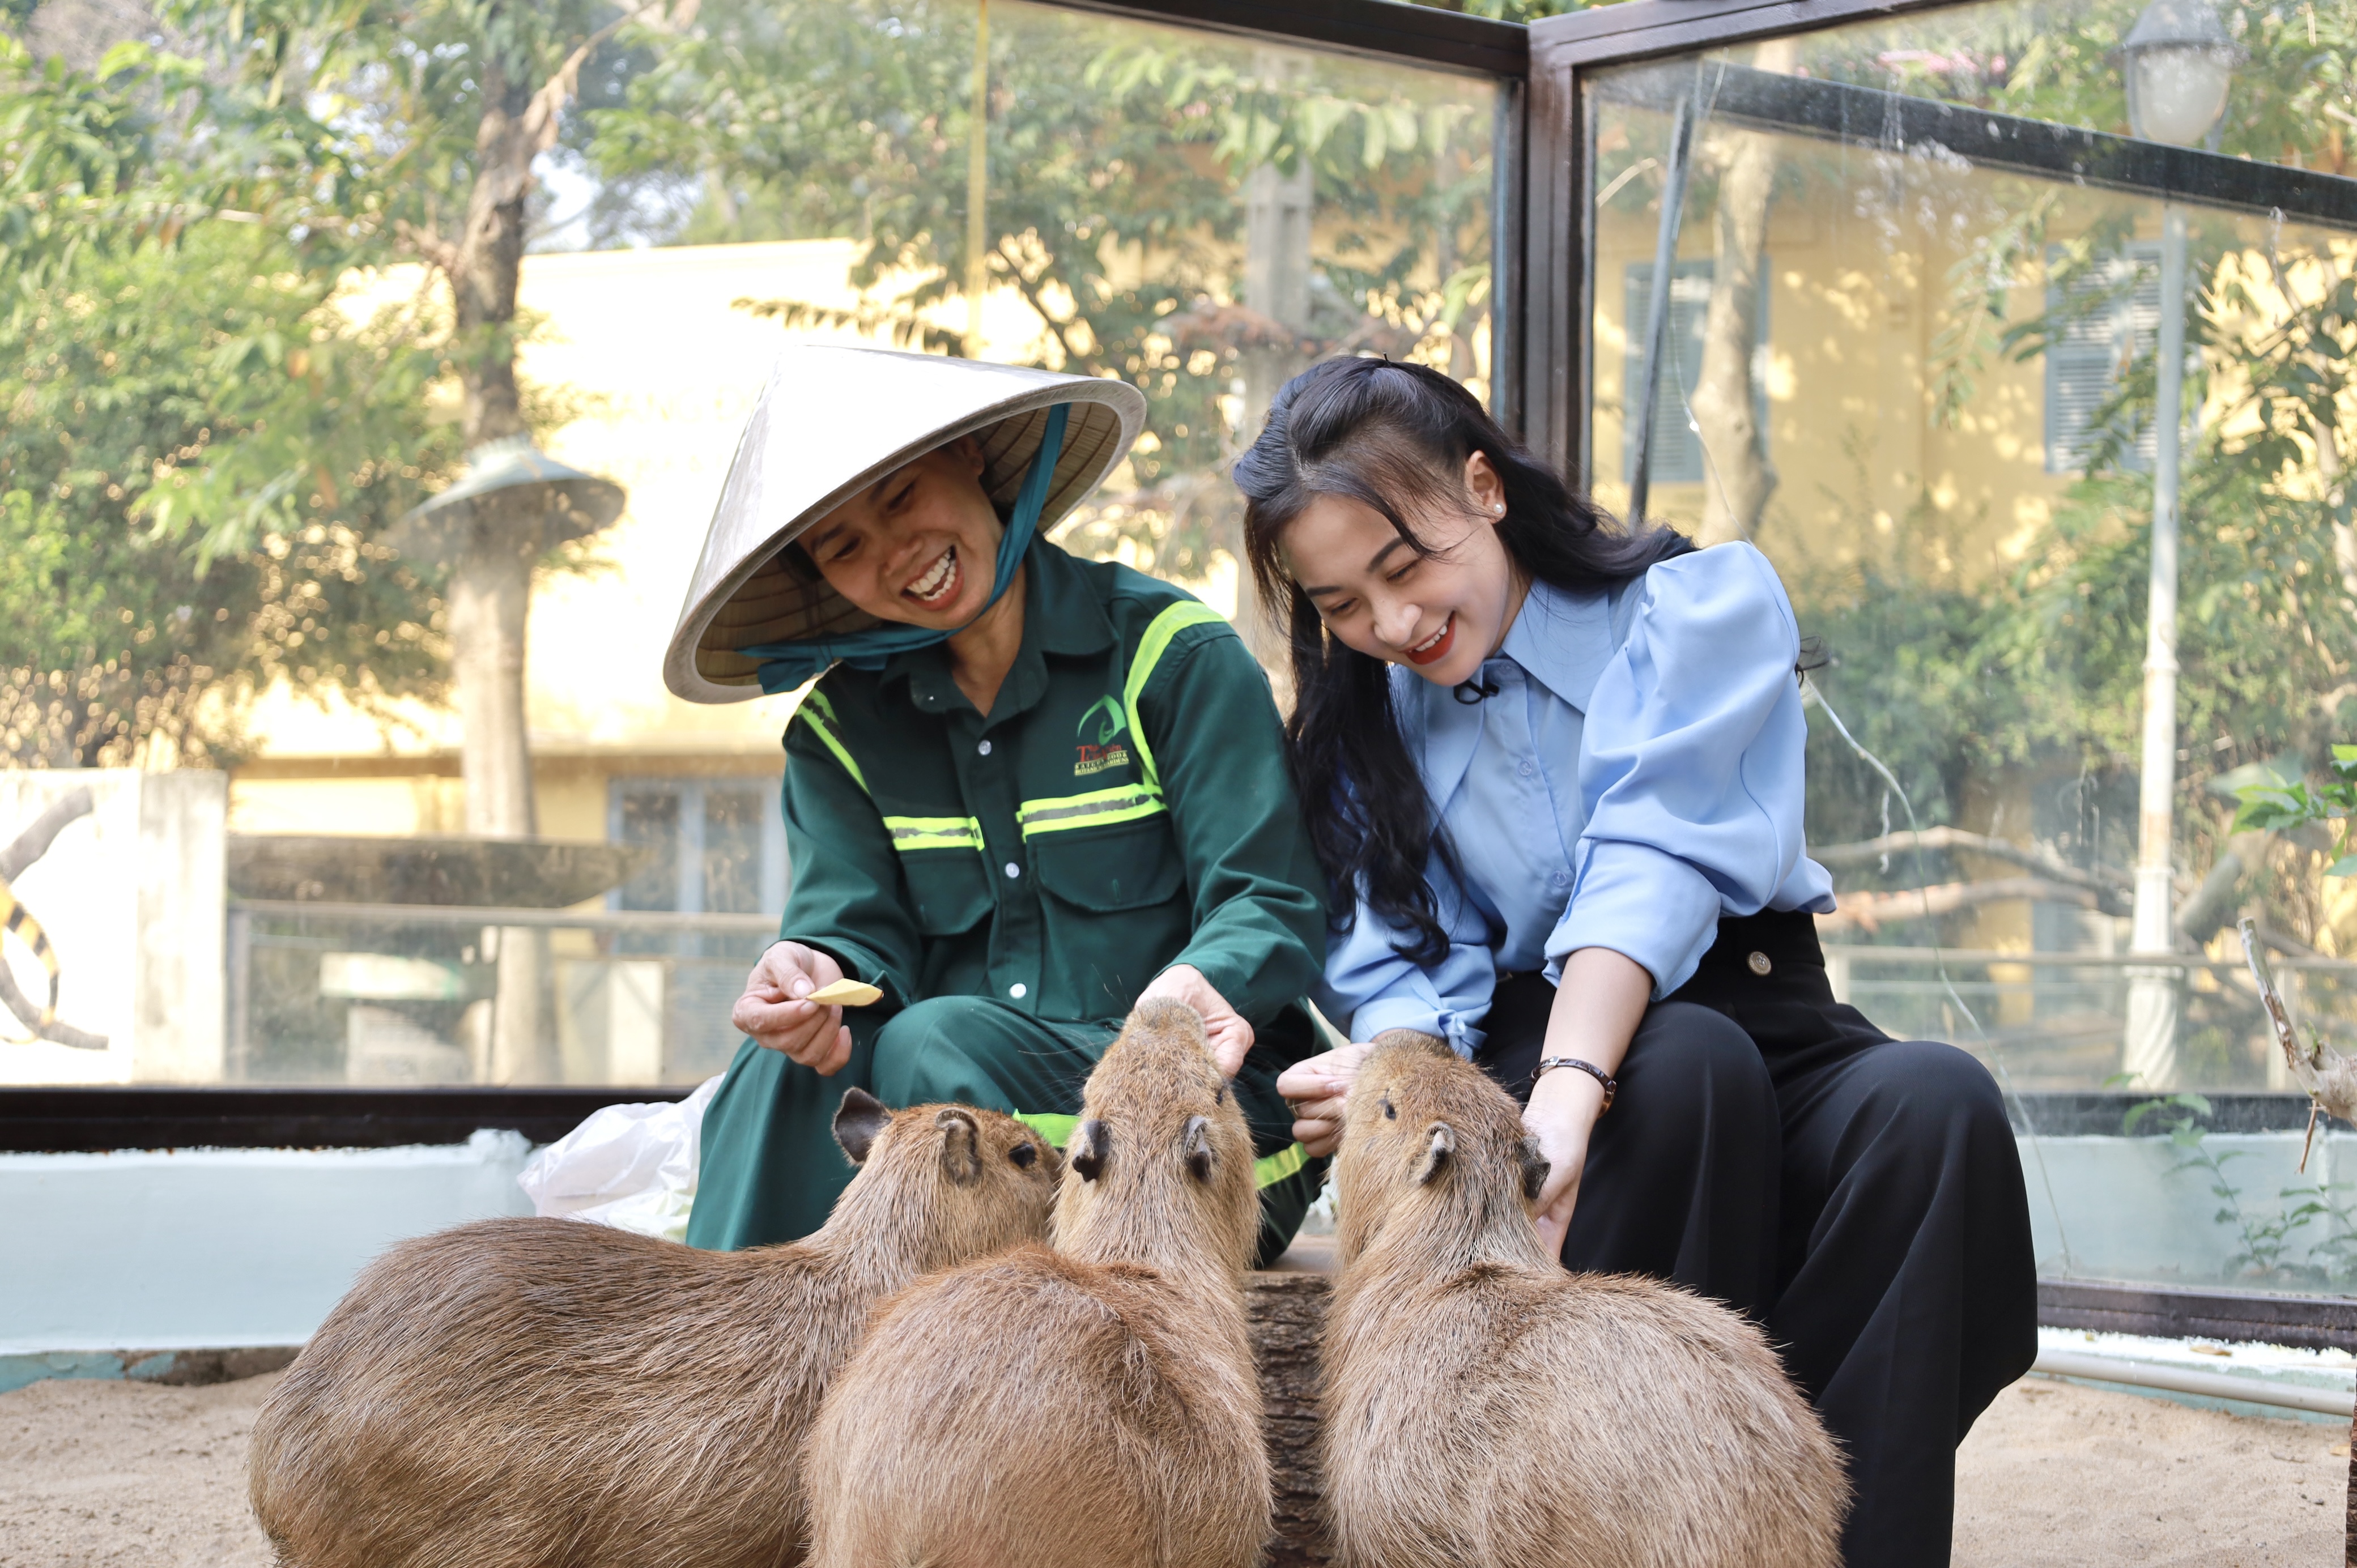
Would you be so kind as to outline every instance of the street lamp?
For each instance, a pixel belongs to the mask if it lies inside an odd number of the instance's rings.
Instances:
[[[2153,0],[2121,43],[2131,134],[2142,139],[2188,147],[2207,142],[2222,118],[2232,70],[2244,53],[2228,35],[2205,0]]]
[[[2187,240],[2184,210],[2178,203],[2163,201],[2157,359],[2156,437],[2139,794],[2139,851],[2135,880],[2131,950],[2136,954],[2170,955],[2176,948],[2171,860],[2175,772],[2179,449],[2182,428]],[[2130,126],[2138,138],[2186,147],[2210,141],[2222,119],[2233,65],[2241,54],[2205,0],[2153,0],[2121,43]],[[2175,968],[2132,969],[2122,1068],[2142,1090],[2168,1089],[2175,1082],[2179,986]]]

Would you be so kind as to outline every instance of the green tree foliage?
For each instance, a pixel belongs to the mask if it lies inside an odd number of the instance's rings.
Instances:
[[[1208,535],[1168,527],[1233,450],[1235,385],[1243,355],[1274,347],[1294,355],[1362,348],[1448,355],[1478,321],[1487,289],[1488,124],[1459,84],[1107,23],[1072,13],[1000,5],[991,12],[986,262],[992,286],[1017,289],[1042,324],[1028,361],[1128,380],[1147,392],[1152,412],[1132,464],[1166,547],[1161,564],[1185,575],[1207,569]],[[959,347],[963,317],[950,307],[963,290],[975,9],[969,0],[716,0],[631,83],[627,106],[592,115],[591,161],[608,180],[698,170],[700,199],[675,236],[701,240],[854,236],[866,243],[851,276],[874,303],[850,313],[791,300],[742,302],[793,326],[848,320],[936,352]],[[1322,221],[1341,214],[1348,229],[1313,269],[1311,322],[1279,327],[1237,298],[1246,219],[1240,184],[1262,165],[1290,172],[1308,161]]]
[[[276,678],[315,696],[339,690],[365,704],[440,689],[434,586],[374,540],[448,463],[447,443],[429,423],[425,393],[440,363],[399,316],[354,324],[335,299],[356,214],[332,201],[345,171],[307,117],[258,96],[243,102],[210,88],[192,62],[123,48],[89,77],[35,61],[0,36],[0,756],[36,766],[233,759],[245,703]]]

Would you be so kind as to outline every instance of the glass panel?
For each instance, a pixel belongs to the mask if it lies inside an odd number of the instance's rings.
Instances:
[[[770,797],[760,792],[711,788],[705,790],[702,886],[702,908],[714,913],[753,913],[760,909],[762,820]]]
[[[616,32],[591,54],[521,203],[469,200],[528,183],[479,145],[485,43],[466,6],[326,32],[316,6],[166,0],[121,22],[195,62],[117,54],[102,16],[0,41],[0,90],[16,125],[0,157],[0,860],[60,960],[56,1017],[43,1019],[50,974],[31,948],[6,941],[0,999],[37,1042],[0,1045],[0,1082],[693,1082],[736,1048],[727,1011],[786,897],[776,748],[792,698],[700,708],[666,695],[660,660],[736,439],[779,346],[792,337],[955,351],[1130,380],[1150,398],[1146,437],[1057,538],[1185,584],[1232,614],[1241,515],[1224,472],[1284,378],[1322,354],[1359,350],[1420,358],[1488,392],[1492,83],[1006,0],[716,0]],[[539,89],[615,8],[559,0],[500,14],[508,80]],[[524,438],[578,471],[562,526],[501,521],[529,484],[412,515],[460,483],[490,483]],[[460,246],[470,209],[523,241],[520,273],[502,274],[500,242]]]
[[[2307,1102],[2263,1013],[2235,922],[2247,915],[2304,1030],[2357,1046],[2357,904],[2331,867],[2338,826],[2237,819],[2241,790],[2302,779],[2330,784],[2331,743],[2357,738],[2357,550],[2341,470],[2357,418],[2357,193],[2343,82],[2316,67],[2349,44],[2343,12],[2222,5],[2213,31],[2124,50],[2136,4],[1963,5],[1587,78],[1591,314],[1584,467],[1599,499],[1717,542],[1751,540],[1775,562],[1824,663],[1812,671],[1809,835],[1843,906],[1820,922],[1836,992],[1895,1034],[1951,1040],[1996,1069],[2031,1134],[2024,1139],[2043,1270],[2310,1289],[2357,1286],[2357,1142],[2333,1133],[2298,1171]],[[1645,363],[1658,343],[1662,367],[1647,419]]]
[[[638,910],[678,910],[683,908],[680,887],[682,804],[676,789],[640,789],[620,790],[618,842],[640,850],[639,867],[620,887],[615,902],[619,908]]]

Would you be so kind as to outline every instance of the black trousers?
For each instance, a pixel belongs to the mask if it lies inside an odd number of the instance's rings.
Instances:
[[[1727,919],[1693,982],[1648,1010],[1618,1075],[1619,1096],[1595,1130],[1562,1260],[1572,1270],[1650,1273],[1724,1301],[1760,1323],[1845,1450],[1857,1498],[1844,1540],[1848,1568],[1919,1568],[1950,1562],[1955,1445],[1998,1391],[2028,1371],[2036,1351],[2035,1270],[2022,1169],[1997,1088],[1980,1063],[1944,1043],[1890,1040],[1854,1009],[1834,1002],[1811,917],[1802,912]],[[1541,975],[1502,979],[1477,1060],[1521,1101],[1527,1099],[1555,992]]]

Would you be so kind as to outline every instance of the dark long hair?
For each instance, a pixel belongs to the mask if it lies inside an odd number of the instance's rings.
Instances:
[[[1418,555],[1434,555],[1409,519],[1466,510],[1461,475],[1472,452],[1481,452],[1502,481],[1507,513],[1496,528],[1510,557],[1531,580],[1577,591],[1609,587],[1695,547],[1670,529],[1624,530],[1509,437],[1470,393],[1447,376],[1418,365],[1351,357],[1328,360],[1290,380],[1276,396],[1262,433],[1233,470],[1247,502],[1244,536],[1262,605],[1288,629],[1297,703],[1286,726],[1289,759],[1316,853],[1337,890],[1338,924],[1349,924],[1353,889],[1385,920],[1414,934],[1405,955],[1429,964],[1448,948],[1425,870],[1436,851],[1453,870],[1456,860],[1405,743],[1391,700],[1389,667],[1329,636],[1315,607],[1285,570],[1279,550],[1284,532],[1318,495],[1348,496],[1382,514]]]

